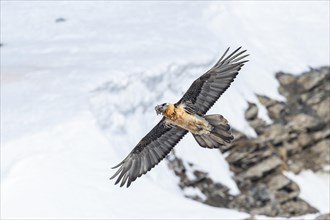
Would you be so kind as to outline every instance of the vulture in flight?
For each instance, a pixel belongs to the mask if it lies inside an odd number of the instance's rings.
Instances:
[[[240,51],[241,47],[227,55],[229,48],[228,48],[217,63],[209,70],[193,82],[189,89],[176,104],[166,103],[155,106],[155,112],[163,116],[159,123],[144,137],[140,141],[124,160],[114,167],[118,169],[110,179],[117,177],[115,184],[120,183],[121,188],[126,182],[128,186],[139,177],[146,173],[159,163],[186,134],[190,132],[201,147],[206,148],[218,148],[226,143],[230,143],[233,139],[228,122],[221,114],[205,115],[208,111],[231,84],[244,64],[247,60],[242,60],[249,55],[245,54],[246,50]]]

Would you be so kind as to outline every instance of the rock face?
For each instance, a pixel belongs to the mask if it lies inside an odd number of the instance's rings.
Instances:
[[[258,109],[256,104],[248,102],[248,108],[245,113],[245,118],[256,132],[257,137],[251,138],[237,131],[233,131],[235,137],[234,142],[221,148],[221,152],[227,154],[226,160],[229,164],[241,193],[237,196],[230,195],[228,188],[212,180],[207,173],[194,168],[194,164],[186,164],[173,153],[167,160],[170,167],[180,179],[180,187],[184,190],[188,188],[193,188],[202,192],[197,196],[186,196],[196,200],[214,206],[231,208],[251,213],[252,215],[259,214],[271,216],[281,216],[286,217],[297,216],[317,212],[317,210],[299,197],[300,190],[297,184],[282,174],[285,170],[298,173],[305,169],[310,169],[316,172],[322,170],[324,166],[330,164],[330,78],[329,67],[321,67],[296,76],[282,72],[275,74],[280,84],[279,92],[286,98],[286,102],[278,101],[262,95],[257,96],[260,102],[267,109],[269,117],[274,121],[270,124],[258,117]]]
[[[317,217],[316,220],[329,220],[330,218],[330,213],[326,214],[325,214]]]

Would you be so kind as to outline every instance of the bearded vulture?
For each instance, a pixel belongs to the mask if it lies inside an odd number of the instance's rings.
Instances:
[[[166,103],[155,106],[155,112],[163,116],[159,123],[144,137],[128,155],[125,159],[112,169],[118,168],[117,172],[109,179],[112,179],[118,176],[115,184],[120,183],[121,188],[127,182],[127,187],[140,176],[145,174],[159,163],[185,135],[186,133],[191,132],[198,144],[204,148],[218,148],[222,145],[230,143],[233,139],[227,120],[221,114],[205,115],[218,99],[223,94],[233,81],[244,64],[247,60],[242,60],[249,55],[245,54],[246,50],[240,51],[241,47],[226,56],[230,48],[228,48],[217,63],[211,69],[194,81],[188,90],[176,104]]]

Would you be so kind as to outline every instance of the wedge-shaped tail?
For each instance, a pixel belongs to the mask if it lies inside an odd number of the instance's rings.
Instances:
[[[203,117],[210,123],[213,128],[210,133],[206,134],[200,135],[193,134],[193,135],[195,139],[201,147],[208,148],[218,148],[221,146],[231,142],[234,138],[231,133],[230,130],[230,125],[229,127],[228,122],[222,115],[216,114],[212,115],[208,115]]]

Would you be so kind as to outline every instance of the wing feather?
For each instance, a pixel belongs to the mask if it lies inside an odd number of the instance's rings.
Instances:
[[[190,105],[193,109],[193,111],[200,115],[204,115],[214,104],[219,98],[223,94],[233,81],[237,75],[239,71],[247,60],[242,60],[248,56],[248,54],[245,54],[246,50],[240,51],[241,47],[240,47],[234,51],[227,56],[226,55],[230,49],[228,48],[216,64],[208,71],[200,77],[196,79],[187,91],[183,96],[176,104],[177,105],[183,103],[190,103]]]
[[[124,160],[114,167],[112,168],[119,168],[116,172],[110,179],[117,177],[115,184],[120,183],[121,188],[126,182],[128,188],[133,181],[137,180],[136,179],[149,171],[161,161],[182,138],[187,132],[187,131],[183,129],[176,126],[166,126],[164,117],[137,145]]]

